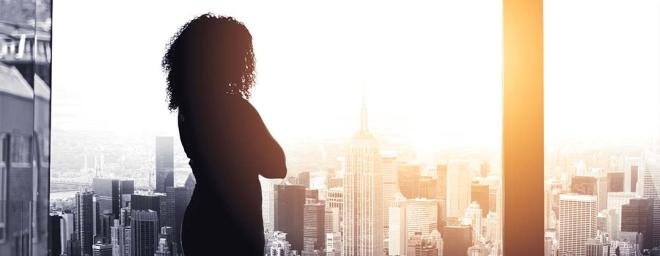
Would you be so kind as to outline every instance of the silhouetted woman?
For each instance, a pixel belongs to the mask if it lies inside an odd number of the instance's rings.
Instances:
[[[205,14],[194,19],[182,27],[170,43],[161,65],[167,74],[169,110],[178,110],[179,131],[181,140],[197,182],[191,201],[186,211],[181,230],[183,250],[186,256],[211,255],[263,255],[264,241],[259,175],[269,178],[282,178],[286,175],[285,156],[279,144],[273,139],[256,110],[248,101],[255,78],[255,62],[251,35],[246,27],[234,18]]]

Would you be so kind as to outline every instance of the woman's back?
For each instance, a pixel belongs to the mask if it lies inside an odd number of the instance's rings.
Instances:
[[[191,160],[191,164],[197,183],[193,196],[184,219],[182,235],[184,250],[187,255],[208,255],[209,250],[225,244],[222,248],[238,248],[241,255],[262,255],[264,239],[261,206],[261,191],[258,176],[263,173],[269,176],[269,172],[278,171],[281,177],[286,170],[284,164],[284,156],[279,146],[271,137],[256,110],[243,98],[232,96],[222,96],[213,101],[200,102],[196,107],[210,111],[181,112],[179,127],[181,139],[187,154]],[[278,161],[271,162],[267,159],[274,159]]]
[[[255,79],[255,61],[251,35],[245,25],[231,17],[205,14],[195,18],[183,26],[173,38],[163,59],[162,66],[167,74],[167,91],[170,111],[178,110],[180,137],[197,182],[191,201],[185,214],[181,234],[184,251],[187,256],[206,255],[263,255],[264,239],[261,209],[261,191],[258,175],[268,178],[284,178],[286,170],[284,153],[278,143],[271,136],[255,108],[248,102]]]

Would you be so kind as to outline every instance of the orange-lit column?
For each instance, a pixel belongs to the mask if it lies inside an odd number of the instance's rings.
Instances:
[[[503,0],[503,139],[502,143],[504,197],[503,202],[503,248],[505,256],[532,255],[543,255],[544,242],[543,187],[544,122],[543,105],[543,0]]]

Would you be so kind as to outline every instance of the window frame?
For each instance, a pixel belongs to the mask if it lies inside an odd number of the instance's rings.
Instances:
[[[527,255],[532,252],[543,253],[544,249],[543,180],[544,176],[544,103],[543,76],[544,72],[543,59],[543,0],[503,0],[503,88],[502,137],[503,203],[502,233],[503,255]]]

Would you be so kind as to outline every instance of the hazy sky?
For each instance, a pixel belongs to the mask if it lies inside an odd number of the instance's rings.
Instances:
[[[357,130],[362,87],[366,86],[371,129],[379,131],[401,133],[422,148],[464,145],[499,146],[501,130],[501,1],[429,1],[424,3],[367,1],[335,1],[323,3],[304,1],[67,1],[57,2],[54,7],[53,50],[53,129],[98,130],[113,130],[121,133],[176,134],[175,116],[166,109],[164,75],[159,66],[168,39],[189,19],[206,12],[233,16],[244,22],[253,35],[258,76],[252,101],[275,136],[285,141],[317,137],[349,136]],[[582,1],[546,0],[546,134],[559,137],[582,136],[621,136],[650,134],[658,117],[660,54],[660,7],[657,1]]]

